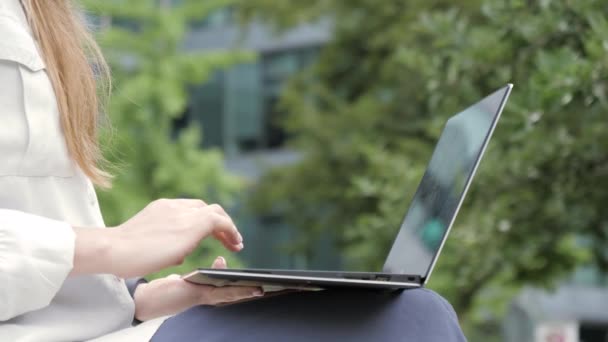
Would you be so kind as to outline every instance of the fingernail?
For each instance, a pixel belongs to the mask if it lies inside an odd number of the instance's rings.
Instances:
[[[217,262],[223,265],[226,265],[226,262],[224,258],[220,256],[219,255],[216,259]]]
[[[233,235],[232,238],[232,242],[235,244],[242,243],[243,241],[242,237],[238,231],[236,236]]]
[[[263,296],[264,293],[262,289],[257,289],[253,291],[253,296],[259,297],[257,296]]]
[[[238,249],[240,250],[244,248],[244,244],[243,243],[239,243],[237,246],[237,250]]]

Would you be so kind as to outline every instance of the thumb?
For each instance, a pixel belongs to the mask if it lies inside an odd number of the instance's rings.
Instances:
[[[223,257],[219,256],[213,261],[212,268],[218,269],[222,269],[227,268],[227,264],[225,259]]]

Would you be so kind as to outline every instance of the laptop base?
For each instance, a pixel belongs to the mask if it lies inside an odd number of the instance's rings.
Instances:
[[[421,287],[422,282],[419,276],[405,275],[393,275],[381,273],[353,272],[311,271],[265,270],[249,269],[245,270],[231,269],[199,269],[182,277],[187,281],[198,284],[220,287],[225,286],[253,286],[262,287],[266,291],[278,291],[287,289],[305,291],[316,291],[331,288],[358,288],[381,289],[392,289],[392,290]]]

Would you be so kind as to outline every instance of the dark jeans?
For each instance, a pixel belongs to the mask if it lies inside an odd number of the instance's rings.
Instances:
[[[424,288],[404,291],[392,292],[361,290],[329,290],[318,292],[288,294],[222,307],[195,307],[167,320],[152,338],[152,342],[185,341],[202,341],[207,342],[230,341],[288,341],[292,342],[307,341],[405,341],[461,342],[466,340],[460,328],[456,314],[450,304],[436,293]]]

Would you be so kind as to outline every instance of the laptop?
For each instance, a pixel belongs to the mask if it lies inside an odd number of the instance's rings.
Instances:
[[[263,269],[218,269],[200,268],[182,277],[186,280],[193,283],[217,286],[260,286],[266,292],[290,290],[320,290],[332,288],[355,288],[400,289],[423,287],[429,279],[470,184],[510,93],[513,85],[508,84],[466,109],[450,118],[446,123],[429,163],[385,261],[382,272],[353,272]]]

